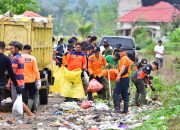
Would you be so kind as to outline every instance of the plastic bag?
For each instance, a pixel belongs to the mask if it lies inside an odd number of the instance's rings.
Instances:
[[[87,90],[87,92],[96,92],[100,91],[103,87],[103,85],[99,83],[96,79],[92,79],[89,83]]]
[[[60,90],[61,90],[60,92],[61,96],[65,97],[76,98],[81,99],[85,97],[85,94],[82,82],[81,76],[82,70],[80,69],[75,70],[71,71],[67,70],[68,69],[64,67],[63,71],[60,74],[64,73],[64,75],[61,80],[63,79],[63,85],[61,82],[61,86]]]
[[[84,76],[84,77],[87,83],[89,82],[89,77],[87,73],[86,72],[86,71],[83,72]]]
[[[95,109],[101,111],[109,111],[109,107],[105,104],[103,103],[99,103],[95,105]]]
[[[65,110],[63,111],[74,110],[80,110],[80,108],[78,104],[76,103],[78,102],[64,102],[60,104],[60,109]]]
[[[89,101],[85,101],[81,103],[80,106],[82,109],[86,109],[90,107],[91,106],[91,102]]]
[[[14,116],[18,116],[23,115],[23,107],[22,94],[18,94],[16,99],[13,105],[12,112],[13,117]]]

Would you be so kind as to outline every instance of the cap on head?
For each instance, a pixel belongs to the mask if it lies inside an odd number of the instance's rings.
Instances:
[[[105,39],[104,38],[103,43],[108,43],[108,41],[109,40]]]
[[[117,44],[117,48],[121,48],[122,46],[121,42],[120,44]]]
[[[69,44],[72,44],[77,41],[73,38],[70,38],[68,41]]]
[[[89,49],[94,49],[95,48],[92,44],[91,46],[90,44]]]
[[[158,62],[154,62],[156,61],[152,62],[152,64],[156,65],[156,66],[158,70]]]
[[[93,53],[101,52],[100,51],[100,47],[98,46],[96,46],[93,51]]]
[[[23,50],[31,50],[31,46],[27,44],[28,45],[24,45]]]
[[[71,44],[68,44],[67,46],[67,50],[73,49],[75,47]]]
[[[147,64],[147,59],[142,59],[141,62],[143,64]]]
[[[120,52],[126,51],[127,49],[123,47],[121,47],[120,50]]]
[[[23,45],[19,42],[17,41],[11,41],[9,45],[16,47],[20,50],[22,50]]]

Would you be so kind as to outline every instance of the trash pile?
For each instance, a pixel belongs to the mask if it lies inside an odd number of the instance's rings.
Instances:
[[[11,22],[16,21],[16,22],[18,21],[27,22],[31,21],[41,23],[47,23],[51,20],[38,14],[31,11],[27,11],[20,15],[16,15],[9,11],[7,12],[4,14],[0,15],[0,21],[13,21]]]
[[[5,122],[0,120],[0,129],[3,128],[10,128],[39,129],[50,129],[55,128],[61,130],[103,130],[107,129],[126,130],[132,129],[142,125],[142,123],[146,120],[152,118],[148,115],[145,116],[137,119],[136,117],[141,113],[146,111],[153,110],[160,108],[163,105],[158,101],[153,101],[149,103],[149,104],[142,107],[131,106],[129,109],[129,113],[128,114],[124,114],[114,113],[113,110],[112,101],[111,103],[107,103],[100,101],[91,102],[93,101],[71,102],[64,102],[63,98],[56,97],[58,98],[51,97],[50,100],[49,104],[45,106],[39,106],[42,108],[39,108],[38,113],[36,113],[36,120],[30,123],[28,122],[24,119],[19,119],[16,124],[10,125]]]

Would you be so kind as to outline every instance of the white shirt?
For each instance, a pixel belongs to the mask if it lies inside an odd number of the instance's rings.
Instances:
[[[162,44],[161,46],[157,45],[154,47],[154,51],[156,54],[156,58],[163,58],[164,50],[164,46]],[[157,54],[159,53],[161,53],[162,54]],[[157,53],[157,52],[158,52],[158,53]]]

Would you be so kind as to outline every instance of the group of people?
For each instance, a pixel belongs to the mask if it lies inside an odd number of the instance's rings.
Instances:
[[[159,41],[159,44],[154,50],[157,56],[159,56],[158,62],[152,62],[151,64],[147,64],[147,60],[143,59],[137,63],[133,63],[127,55],[126,49],[119,44],[117,46],[114,50],[110,49],[108,41],[104,39],[104,47],[105,49],[101,54],[100,47],[96,44],[97,38],[96,36],[88,36],[86,40],[82,42],[78,42],[78,39],[75,37],[69,38],[67,46],[63,42],[63,38],[60,39],[54,51],[54,55],[53,56],[58,66],[62,66],[67,67],[67,69],[71,71],[77,69],[81,69],[83,73],[85,71],[89,76],[89,80],[95,79],[104,86],[99,92],[97,92],[99,99],[108,99],[110,95],[107,94],[108,86],[108,79],[104,72],[105,69],[109,70],[110,68],[114,70],[116,74],[115,81],[116,82],[115,87],[113,91],[113,100],[115,112],[119,112],[128,113],[129,96],[128,92],[130,79],[136,87],[135,100],[135,105],[140,106],[144,105],[146,102],[146,86],[149,85],[154,92],[155,90],[151,82],[152,77],[150,76],[151,72],[157,69],[162,66],[162,56],[164,52],[164,49],[161,45],[163,41]],[[5,91],[7,90],[11,91],[12,97],[12,101],[15,102],[18,94],[22,94],[23,100],[23,108],[29,116],[29,119],[33,119],[34,117],[33,111],[36,110],[36,101],[35,97],[38,92],[38,90],[41,86],[40,74],[37,65],[36,58],[30,54],[32,50],[30,45],[23,45],[17,41],[13,41],[9,43],[10,48],[11,57],[6,56],[4,53],[6,46],[4,42],[0,40],[0,104],[5,95]],[[85,93],[88,86],[87,81],[82,73],[81,77]],[[94,98],[91,92],[87,92],[88,99],[93,101]],[[123,100],[124,104],[123,110],[121,112],[120,104],[121,99]],[[9,76],[9,80],[6,82],[6,70]],[[135,71],[131,76],[130,74],[131,70]],[[24,50],[22,54],[20,54],[20,50]],[[66,101],[72,100],[67,97]],[[14,116],[11,121],[15,120]]]
[[[13,41],[9,43],[9,48],[11,55],[8,55],[11,57],[6,56],[4,53],[6,46],[6,44],[2,41],[0,41],[0,104],[2,100],[6,95],[5,90],[11,91],[12,98],[12,102],[14,103],[18,95],[18,94],[22,94],[23,106],[24,111],[26,112],[29,117],[30,121],[31,120],[35,117],[33,113],[36,109],[36,105],[35,101],[36,101],[35,97],[37,93],[39,88],[41,87],[41,83],[39,71],[37,65],[36,59],[35,57],[31,55],[31,46],[29,45],[25,45],[23,46],[20,42],[16,41]],[[7,81],[6,82],[5,75],[6,71],[7,71],[9,76],[9,80]],[[14,117],[8,121],[13,122],[15,121],[15,115],[12,116]],[[20,52],[22,49],[24,53],[20,54]]]
[[[62,57],[60,63],[59,61],[57,65],[67,67],[68,70],[82,69],[82,72],[85,71],[89,74],[89,80],[95,79],[104,86],[101,90],[97,92],[99,99],[107,99],[109,95],[107,95],[108,83],[107,77],[104,74],[103,68],[108,69],[113,68],[116,74],[116,82],[115,87],[113,91],[113,100],[115,112],[119,112],[128,113],[129,96],[128,94],[130,78],[136,87],[135,105],[139,106],[145,104],[146,92],[145,87],[146,89],[146,84],[150,85],[154,90],[150,81],[150,75],[151,71],[158,69],[158,63],[154,62],[151,64],[147,64],[147,59],[142,59],[141,63],[135,64],[136,67],[135,72],[131,77],[130,73],[134,63],[127,55],[126,48],[122,47],[120,43],[114,50],[110,49],[108,41],[104,39],[104,46],[105,50],[101,53],[100,48],[96,43],[97,37],[95,36],[88,36],[86,40],[82,42],[78,42],[77,38],[72,37],[68,42],[67,48],[67,52],[66,53],[58,51],[58,46],[55,53],[61,53]],[[88,84],[84,79],[83,72],[81,76],[82,78],[83,86],[86,91]],[[120,106],[120,102],[121,98],[124,102],[124,106],[121,112]],[[89,100],[94,100],[92,93],[87,93]],[[62,47],[62,41],[60,45],[58,41],[58,45]],[[69,41],[74,41],[70,43]]]

